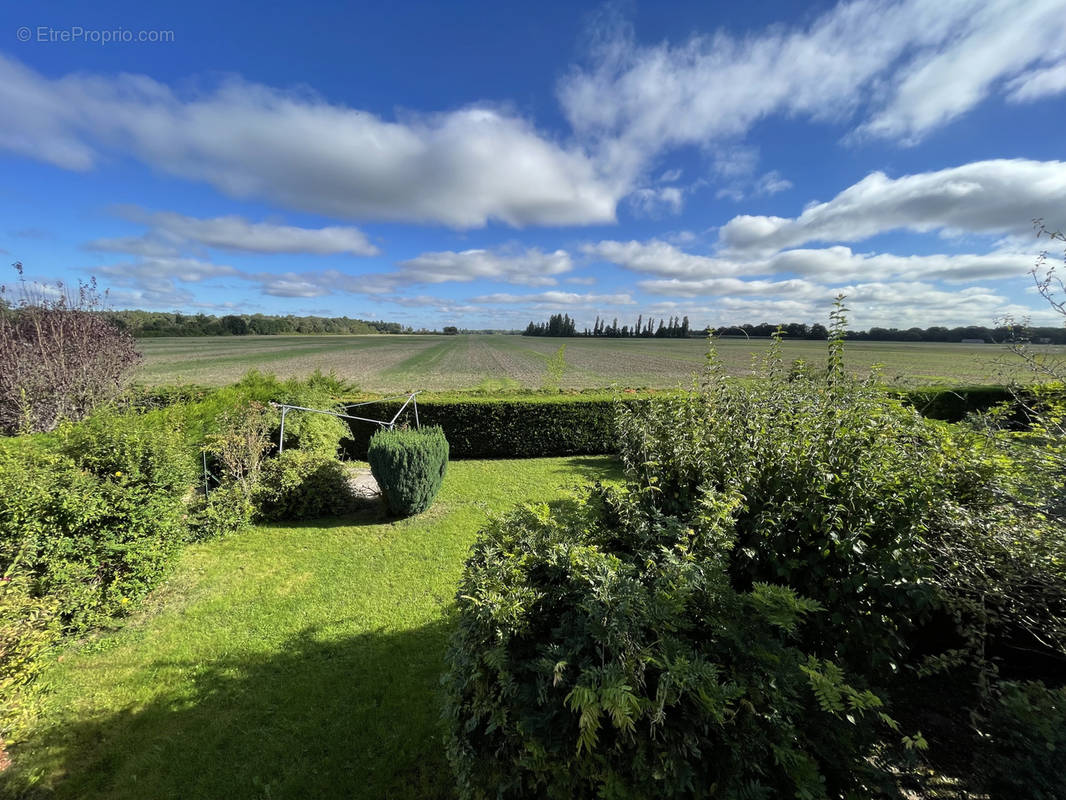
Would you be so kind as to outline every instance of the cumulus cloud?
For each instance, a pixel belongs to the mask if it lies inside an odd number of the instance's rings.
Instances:
[[[6,111],[0,131],[0,147],[73,170],[90,170],[107,154],[127,154],[159,170],[184,178],[205,181],[231,196],[263,198],[292,208],[342,217],[438,223],[461,228],[482,227],[492,219],[511,225],[563,225],[612,222],[625,184],[603,178],[594,162],[578,148],[564,146],[539,133],[529,122],[491,107],[475,106],[439,114],[414,116],[404,121],[388,121],[365,111],[331,103],[309,92],[292,92],[233,79],[206,93],[185,97],[145,75],[103,76],[76,74],[50,79],[8,57],[0,56],[0,104]]]
[[[938,230],[963,231],[986,234],[1021,233],[1030,228],[1033,217],[1054,216],[1066,203],[1066,162],[1015,159],[982,161],[942,170],[891,178],[880,172],[872,173],[827,202],[812,204],[796,218],[742,215],[732,218],[720,231],[720,243],[734,250],[777,250],[813,241],[858,241],[896,228],[922,232]]]
[[[147,256],[162,256],[192,245],[235,251],[269,254],[274,253],[302,253],[319,255],[340,254],[371,256],[380,252],[358,228],[343,226],[331,226],[320,228],[307,228],[263,222],[252,222],[235,215],[205,219],[192,217],[172,212],[147,213],[137,209],[124,209],[125,215],[150,227],[150,232],[140,237],[102,238],[86,244],[87,249],[108,252],[123,252]]]
[[[572,270],[572,261],[569,253],[561,249],[545,253],[535,247],[523,251],[474,249],[457,252],[452,251],[428,252],[406,261],[400,262],[400,270],[394,277],[399,282],[439,283],[450,281],[465,282],[480,279],[496,280],[510,283],[534,286],[555,285],[557,276]]]
[[[936,280],[957,283],[989,279],[1021,278],[1032,268],[1033,252],[1003,249],[983,254],[935,254],[902,256],[889,253],[858,253],[845,246],[790,249],[764,257],[733,257],[727,258],[689,253],[659,240],[622,242],[606,240],[598,243],[583,245],[582,252],[588,256],[615,264],[633,272],[664,277],[669,281],[641,283],[642,288],[661,293],[673,288],[686,295],[717,294],[717,287],[731,284],[718,283],[721,278],[792,275],[828,280]]]
[[[714,277],[739,274],[743,268],[738,261],[687,253],[676,246],[660,240],[653,239],[646,242],[605,240],[597,243],[583,245],[581,250],[588,257],[613,263],[634,272],[681,277]]]
[[[664,212],[668,213],[677,214],[682,210],[684,193],[680,187],[672,186],[662,186],[660,187],[644,187],[636,189],[628,196],[628,200],[637,211],[646,216],[658,216]]]
[[[471,302],[482,304],[507,304],[526,303],[547,306],[602,306],[631,305],[636,302],[629,293],[605,294],[586,294],[557,291],[549,291],[541,293],[531,294],[494,293],[471,298]]]
[[[94,267],[92,271],[107,284],[119,288],[111,296],[112,300],[140,307],[153,308],[206,307],[210,305],[198,301],[195,295],[178,283],[198,283],[217,278],[243,277],[243,273],[233,267],[193,258],[165,256],[160,257],[149,256],[133,261]]]

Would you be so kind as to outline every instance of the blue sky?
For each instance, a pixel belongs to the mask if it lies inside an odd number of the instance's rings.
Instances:
[[[42,281],[97,276],[117,307],[213,312],[313,313],[391,319],[413,325],[512,328],[561,310],[577,318],[688,315],[695,324],[825,320],[833,295],[847,293],[855,326],[988,324],[1005,314],[1051,322],[1026,276],[1041,246],[1031,231],[1034,216],[1066,227],[1066,38],[1062,31],[1066,0],[791,3],[360,3],[272,4],[249,15],[247,4],[185,2],[178,9],[158,4],[52,2],[0,9],[0,249]]]

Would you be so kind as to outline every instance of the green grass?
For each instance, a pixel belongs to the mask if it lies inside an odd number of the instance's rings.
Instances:
[[[219,386],[233,381],[253,367],[285,377],[303,377],[315,369],[333,371],[371,393],[421,389],[442,391],[492,387],[539,388],[546,382],[549,358],[565,343],[566,367],[559,382],[562,388],[603,388],[608,386],[666,388],[685,382],[702,363],[707,344],[701,339],[678,340],[562,339],[498,335],[398,336],[289,336],[146,339],[137,343],[145,358],[137,380],[150,384],[196,383]],[[866,373],[875,365],[883,365],[884,382],[900,386],[1002,384],[1012,379],[1031,380],[1032,376],[1019,370],[1019,361],[1003,347],[991,345],[879,342],[853,342],[847,346],[847,363],[854,372]],[[753,356],[765,351],[767,340],[720,339],[718,349],[728,370],[735,375],[747,374]],[[825,342],[785,341],[784,351],[786,359],[803,359],[813,364],[825,363]],[[1046,347],[1048,352],[1057,354],[1065,348]]]
[[[117,631],[65,647],[46,667],[27,732],[9,748],[15,765],[0,775],[0,796],[16,796],[31,783],[30,796],[156,800],[167,798],[437,798],[453,796],[451,776],[443,753],[437,690],[449,631],[448,615],[466,552],[487,515],[523,501],[553,501],[565,496],[564,487],[594,479],[618,477],[618,465],[605,457],[452,463],[437,503],[422,516],[394,523],[325,521],[296,526],[263,526],[241,535],[191,546],[146,608]]]

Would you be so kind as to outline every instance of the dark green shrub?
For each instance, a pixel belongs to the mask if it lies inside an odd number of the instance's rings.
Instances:
[[[350,485],[349,469],[336,459],[316,453],[297,450],[287,451],[266,462],[252,495],[258,518],[271,521],[302,519],[342,515],[353,510],[355,501]]]
[[[368,459],[373,474],[380,487],[391,513],[401,516],[411,516],[422,512],[430,506],[443,481],[449,456],[449,444],[439,426],[417,430],[380,430],[370,441]]]
[[[525,508],[491,525],[480,534],[458,589],[458,623],[449,652],[445,714],[450,735],[448,751],[463,798],[542,798],[837,797],[850,789],[857,796],[873,796],[877,777],[864,759],[876,729],[892,723],[879,714],[880,701],[869,692],[851,687],[835,664],[812,657],[795,645],[796,629],[819,608],[785,587],[757,583],[744,593],[732,589],[727,572],[730,537],[727,515],[708,515],[688,525],[659,514],[630,492],[600,491],[576,509]]]
[[[418,400],[418,413],[422,426],[440,426],[448,440],[451,458],[517,458],[610,453],[618,452],[615,420],[617,403],[639,403],[644,401],[627,398],[620,401],[608,394],[580,395],[547,395],[519,398],[464,397],[451,399]],[[377,429],[373,424],[352,421],[350,455],[361,460],[366,457],[370,438]],[[402,401],[362,406],[359,415],[391,418],[400,408]],[[413,415],[409,409],[400,421],[413,421]]]
[[[1012,800],[1024,797],[1033,800],[1058,800],[1066,795],[1066,689],[1050,689],[1040,682],[1006,683],[1001,686],[1002,693],[993,706],[986,723],[987,738],[982,754],[988,777],[987,788],[994,800]]]
[[[927,744],[920,734],[900,738],[891,721],[868,713],[878,705],[870,691],[901,707],[913,728],[983,705],[1009,652],[1059,665],[1066,654],[1066,542],[1061,523],[1019,492],[1019,466],[993,439],[922,417],[869,382],[855,382],[843,370],[843,323],[838,309],[826,373],[783,364],[779,344],[771,346],[758,381],[728,381],[712,350],[706,374],[692,390],[623,409],[616,427],[627,478],[624,490],[595,493],[599,503],[575,511],[540,509],[492,525],[479,539],[458,592],[459,616],[447,680],[450,753],[465,797],[873,796]],[[815,693],[822,714],[844,714],[847,725],[810,713],[804,686]],[[954,745],[973,749],[972,731],[952,731]],[[911,696],[936,697],[929,707],[905,707]],[[929,757],[936,760],[949,735],[933,742]],[[952,686],[938,697],[927,687]],[[786,629],[774,640],[775,621]]]
[[[442,397],[420,396],[418,403],[419,418],[422,425],[441,425],[450,444],[452,458],[518,458],[618,453],[617,411],[619,406],[635,410],[647,407],[654,397],[670,397],[674,392],[615,395],[601,392],[577,394],[544,393],[539,395],[487,397],[478,395]],[[923,416],[957,422],[969,414],[1010,398],[1010,391],[999,387],[961,387],[947,389],[888,392],[891,397],[901,399]],[[370,438],[377,429],[374,424],[352,421],[348,451],[352,458],[365,459]],[[388,401],[351,411],[359,416],[379,416],[388,420],[400,410],[403,401]],[[413,421],[412,411],[406,410],[401,421]]]

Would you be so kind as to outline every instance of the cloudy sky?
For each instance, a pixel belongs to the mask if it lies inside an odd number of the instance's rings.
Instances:
[[[645,2],[292,3],[284,10],[217,1],[169,4],[52,1],[0,9],[0,250],[42,280],[97,276],[118,307],[211,312],[309,313],[384,318],[418,326],[515,327],[563,310],[588,325],[594,316],[689,315],[695,324],[824,320],[834,294],[847,293],[856,327],[988,324],[1002,314],[1048,319],[1026,275],[1041,247],[1031,228],[1035,216],[1066,228],[1066,0],[904,0],[900,2]]]

